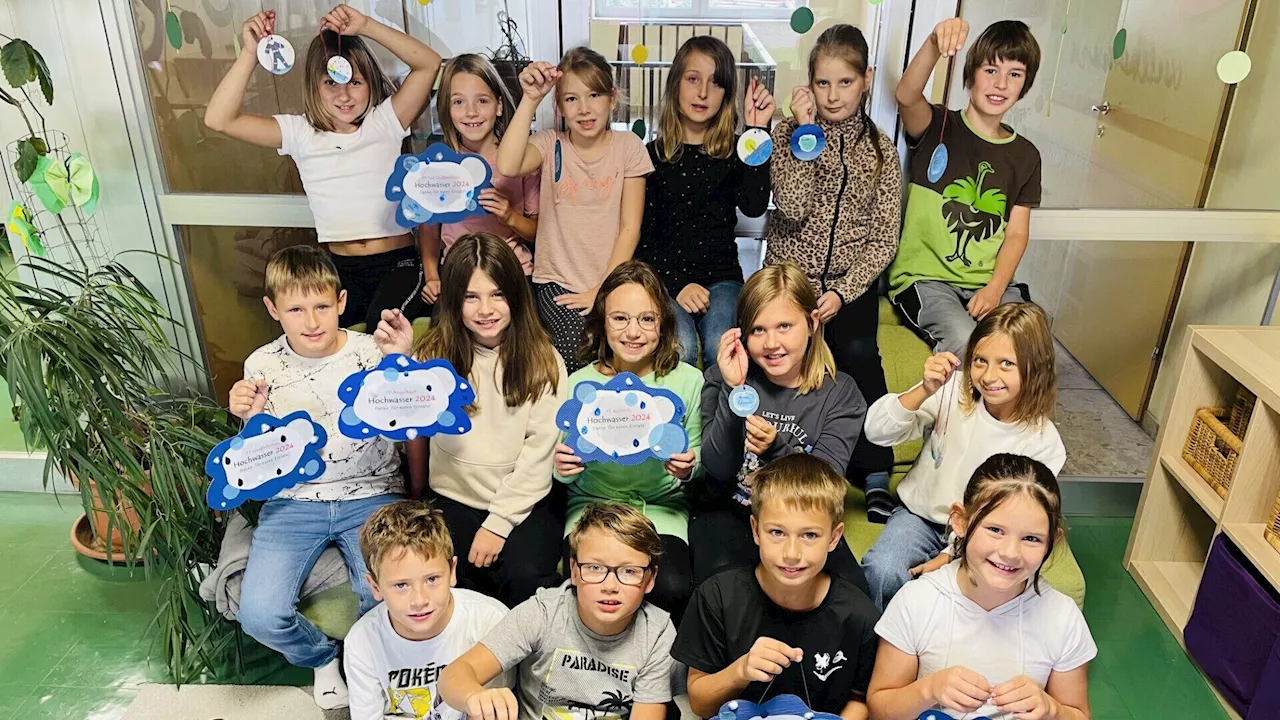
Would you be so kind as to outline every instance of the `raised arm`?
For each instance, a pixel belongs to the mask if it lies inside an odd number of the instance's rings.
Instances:
[[[410,72],[392,97],[392,106],[402,127],[407,128],[414,123],[427,106],[441,61],[440,55],[420,41],[396,29],[368,17],[346,4],[339,4],[321,20],[321,27],[345,35],[360,35],[376,42],[384,47],[410,68]]]
[[[242,28],[242,49],[232,67],[220,82],[210,99],[205,112],[204,120],[206,127],[240,141],[263,147],[279,149],[282,144],[282,133],[278,122],[273,118],[248,114],[241,111],[247,86],[257,65],[257,46],[260,39],[275,32],[275,11],[262,11],[246,20]]]
[[[963,18],[951,18],[938,24],[912,59],[899,82],[895,94],[904,128],[910,138],[918,139],[929,126],[932,115],[930,104],[924,94],[924,89],[940,58],[944,57],[957,57],[968,36],[969,24]]]
[[[537,108],[544,97],[553,90],[561,74],[558,68],[543,60],[529,64],[520,74],[519,78],[523,92],[522,97],[509,125],[504,133],[498,149],[498,171],[509,177],[525,176],[540,168],[543,161],[541,150],[529,144],[530,132]]]

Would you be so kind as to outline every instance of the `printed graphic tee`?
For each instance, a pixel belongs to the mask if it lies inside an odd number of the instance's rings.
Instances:
[[[966,288],[983,288],[992,278],[996,256],[1002,244],[1012,208],[1016,205],[1034,208],[1041,202],[1041,159],[1037,148],[1006,125],[1005,129],[1014,134],[1001,140],[980,135],[970,124],[963,110],[946,111],[940,106],[933,106],[931,123],[921,136],[909,143],[909,183],[901,243],[890,269],[890,295],[892,299],[918,280],[935,280]],[[936,183],[928,180],[928,165],[940,138],[944,113],[948,113],[943,141],[950,157],[944,173]]]
[[[357,621],[345,639],[344,666],[350,698],[351,720],[381,720],[385,718],[412,718],[418,720],[463,720],[465,714],[446,705],[436,689],[440,675],[447,665],[475,645],[505,616],[507,609],[499,601],[476,592],[463,589],[453,589],[454,610],[450,622],[440,634],[430,640],[416,641],[403,638],[393,629],[386,604],[381,603]],[[511,673],[504,673],[490,683],[488,687],[511,687],[514,680]]]
[[[636,613],[630,628],[615,636],[602,636],[588,629],[579,617],[574,586],[568,583],[556,588],[540,589],[535,596],[514,608],[482,641],[506,670],[519,666],[519,720],[623,720],[630,717],[633,703],[658,704],[671,700],[671,648],[676,634],[668,613],[645,601]]]
[[[708,674],[722,671],[748,652],[758,637],[769,637],[803,651],[803,660],[788,667],[769,684],[753,682],[741,693],[741,697],[759,703],[781,694],[792,694],[806,701],[812,710],[840,714],[849,700],[865,701],[878,643],[874,628],[880,616],[870,598],[843,579],[832,577],[829,591],[817,608],[806,612],[789,611],[775,604],[759,586],[754,566],[732,568],[713,575],[697,588],[683,620],[671,655],[677,660]]]

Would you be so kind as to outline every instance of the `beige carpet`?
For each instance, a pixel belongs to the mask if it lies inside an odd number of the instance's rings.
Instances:
[[[310,688],[270,686],[204,685],[185,685],[179,690],[175,685],[145,684],[125,714],[123,720],[278,720],[284,718],[291,720],[349,720],[350,714],[345,710],[323,712],[314,704]]]

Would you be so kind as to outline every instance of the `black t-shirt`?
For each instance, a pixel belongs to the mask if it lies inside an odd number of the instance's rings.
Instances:
[[[720,672],[748,652],[758,637],[769,637],[804,651],[802,663],[789,666],[767,688],[765,683],[751,683],[740,698],[759,703],[781,694],[794,694],[802,699],[809,698],[811,710],[839,714],[850,700],[864,700],[872,673],[878,641],[874,627],[880,615],[870,599],[849,582],[832,576],[829,591],[819,607],[807,612],[790,611],[775,605],[760,587],[753,566],[728,569],[712,576],[698,587],[683,618],[671,655],[677,660],[706,673]]]

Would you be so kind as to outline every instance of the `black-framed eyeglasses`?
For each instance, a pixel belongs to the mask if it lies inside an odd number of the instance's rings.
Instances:
[[[614,566],[592,563],[577,563],[581,580],[587,584],[599,584],[604,582],[610,573],[614,574],[620,584],[631,586],[638,586],[643,583],[647,572],[651,566],[640,566],[634,565]]]
[[[634,319],[642,330],[651,331],[657,328],[660,319],[658,314],[653,312],[647,312],[636,315],[632,315],[622,312],[611,312],[606,315],[606,319],[610,328],[616,331],[625,330]]]

